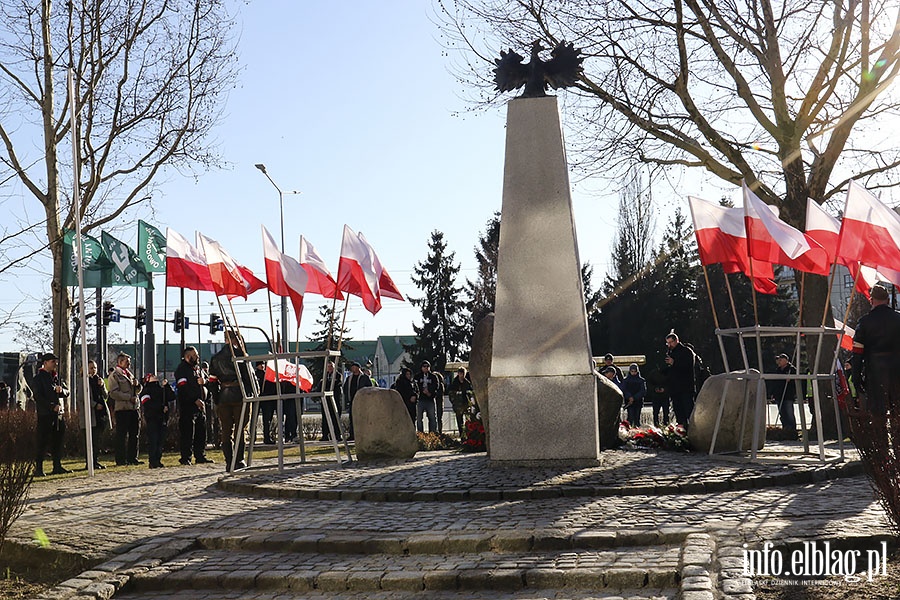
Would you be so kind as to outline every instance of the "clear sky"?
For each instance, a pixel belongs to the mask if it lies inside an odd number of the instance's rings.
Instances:
[[[462,279],[474,276],[473,248],[488,219],[501,205],[506,109],[471,113],[441,43],[431,3],[412,0],[383,2],[264,1],[238,5],[238,50],[242,71],[224,109],[222,122],[210,136],[229,166],[194,178],[167,172],[152,207],[134,211],[114,234],[134,245],[137,219],[143,218],[164,232],[168,225],[192,241],[196,230],[218,241],[240,262],[263,275],[261,223],[279,240],[278,192],[253,164],[263,163],[282,190],[303,192],[284,196],[286,253],[298,256],[300,234],[305,235],[336,273],[343,224],[363,232],[404,294],[416,296],[418,292],[410,280],[414,263],[425,259],[431,230],[440,229],[462,267]],[[589,181],[573,185],[581,259],[595,265],[595,288],[606,270],[615,223],[616,195]],[[417,309],[408,304],[385,298],[382,311],[372,317],[353,296],[347,323],[355,339],[373,339],[376,335],[412,334],[412,322],[421,319]],[[49,259],[32,269],[0,275],[0,311],[7,312],[25,298],[17,314],[24,320],[38,318],[39,299],[49,293]],[[240,323],[269,327],[266,292],[233,303]],[[124,313],[132,314],[136,296],[132,288],[114,288],[106,292]],[[321,297],[307,296],[301,340],[313,330]],[[37,202],[23,191],[13,210],[40,218]],[[200,293],[200,320],[217,311],[212,293]],[[0,348],[12,351],[13,326],[0,329]],[[130,322],[110,326],[122,339],[133,340],[133,328]],[[188,314],[193,322],[197,315],[197,293],[188,292]],[[170,319],[178,296],[175,289],[169,293],[167,312]],[[156,292],[157,319],[163,316],[162,292]],[[197,329],[190,327],[188,340],[197,341]],[[162,342],[162,327],[157,325],[157,340]],[[201,340],[212,338],[204,326]],[[157,288],[162,290],[163,278],[157,275]]]

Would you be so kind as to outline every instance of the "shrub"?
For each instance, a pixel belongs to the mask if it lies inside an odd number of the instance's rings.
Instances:
[[[875,415],[863,409],[851,408],[848,415],[851,431],[851,437],[859,452],[863,465],[878,498],[889,518],[890,525],[895,535],[900,535],[900,411],[900,407],[891,406],[887,415]]]
[[[460,443],[448,435],[443,433],[429,432],[430,433],[417,432],[418,447],[420,451],[429,451],[453,449],[460,447]]]
[[[35,462],[36,420],[34,413],[18,410],[0,410],[0,555],[2,555],[2,546],[8,532],[13,523],[24,511],[28,491],[32,482]]]

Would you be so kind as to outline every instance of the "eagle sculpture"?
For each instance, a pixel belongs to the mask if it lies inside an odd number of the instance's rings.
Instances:
[[[550,60],[545,62],[540,59],[539,52],[546,49],[541,44],[539,39],[532,43],[530,61],[523,65],[523,57],[511,49],[507,52],[501,51],[501,57],[493,62],[498,66],[494,69],[496,89],[501,92],[511,91],[525,86],[521,97],[544,97],[548,85],[554,89],[573,86],[582,71],[583,56],[579,56],[580,50],[574,48],[573,44],[562,41],[552,50]]]

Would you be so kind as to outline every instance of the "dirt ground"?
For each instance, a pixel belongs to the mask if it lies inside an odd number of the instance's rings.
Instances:
[[[15,571],[4,567],[0,573],[0,598],[11,600],[22,600],[35,597],[42,592],[49,589],[62,580],[59,576],[53,574],[41,575],[31,571]]]

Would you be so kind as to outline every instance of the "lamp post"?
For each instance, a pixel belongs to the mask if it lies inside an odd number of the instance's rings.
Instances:
[[[299,194],[302,192],[296,191],[292,191],[284,192],[277,184],[268,173],[264,164],[260,163],[254,166],[261,171],[272,184],[278,192],[279,197],[280,219],[281,253],[285,254],[284,220],[283,198],[285,193],[292,194]],[[282,351],[287,352],[289,348],[287,297],[281,296],[281,325]]]

